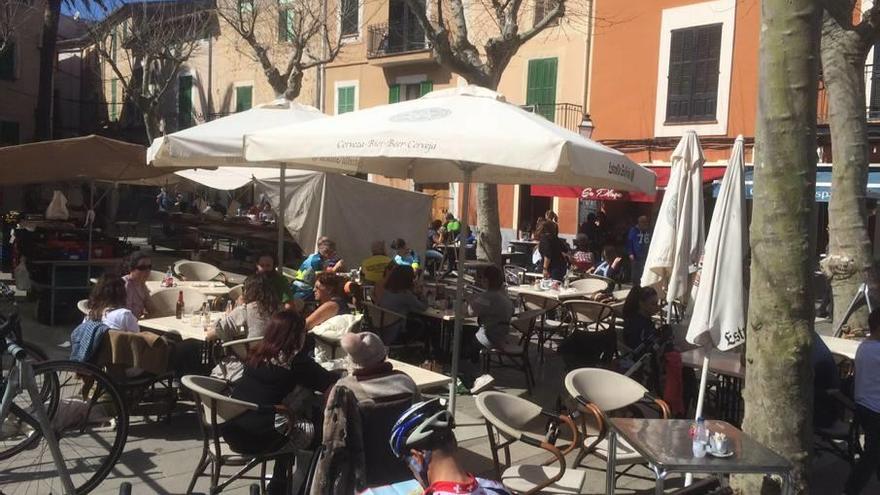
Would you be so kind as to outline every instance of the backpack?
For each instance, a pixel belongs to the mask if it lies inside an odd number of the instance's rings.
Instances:
[[[361,418],[358,409],[358,402],[353,392],[344,386],[335,386],[332,390],[326,406],[323,427],[323,443],[316,462],[309,491],[310,495],[350,495],[366,488],[366,479],[365,456]]]

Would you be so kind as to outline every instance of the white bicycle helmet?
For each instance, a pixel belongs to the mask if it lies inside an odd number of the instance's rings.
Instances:
[[[402,458],[411,449],[430,449],[435,445],[440,444],[450,437],[454,425],[454,420],[450,412],[446,408],[444,402],[439,397],[431,400],[416,403],[403,413],[392,428],[389,443],[393,453],[398,457]]]

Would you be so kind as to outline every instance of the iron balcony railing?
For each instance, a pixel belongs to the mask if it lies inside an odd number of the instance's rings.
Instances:
[[[368,58],[373,58],[419,51],[430,49],[431,45],[426,39],[424,29],[416,22],[405,23],[398,21],[371,25],[368,29]]]
[[[540,115],[557,124],[558,125],[574,132],[578,132],[579,125],[583,120],[584,115],[582,106],[569,103],[555,103],[553,104],[539,104],[523,105],[522,108],[529,111]]]

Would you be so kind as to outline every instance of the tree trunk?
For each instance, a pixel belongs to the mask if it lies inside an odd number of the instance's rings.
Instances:
[[[56,56],[56,45],[59,21],[61,10],[61,0],[48,0],[45,6],[43,15],[42,34],[40,53],[40,68],[38,86],[37,102],[35,112],[35,140],[48,140],[52,138],[54,77],[54,71]]]
[[[874,292],[877,288],[877,280],[873,265],[873,255],[867,229],[867,214],[865,202],[868,175],[869,155],[865,106],[865,84],[864,75],[867,46],[855,31],[843,29],[831,16],[826,15],[823,27],[821,54],[824,78],[829,99],[829,119],[832,142],[832,194],[829,206],[829,236],[828,255],[822,264],[823,272],[830,277],[834,304],[833,328],[837,328],[858,289],[866,281]],[[867,328],[867,307],[863,306],[847,320],[850,328]]]
[[[759,96],[755,154],[754,206],[751,228],[751,282],[747,333],[744,431],[793,463],[794,493],[807,493],[809,459],[812,445],[812,371],[810,359],[814,318],[812,291],[813,247],[815,240],[810,232],[815,204],[816,124],[818,58],[821,12],[818,0],[763,0],[759,68]],[[778,493],[780,488],[776,483],[755,475],[737,477],[734,488],[745,494]]]
[[[162,135],[160,109],[159,104],[149,107],[142,112],[147,140],[147,145],[153,142],[154,139]]]
[[[502,238],[500,230],[500,222],[498,196],[497,186],[493,184],[478,184],[477,191],[478,231],[478,258],[490,261],[499,266],[503,263],[501,257],[501,248]]]

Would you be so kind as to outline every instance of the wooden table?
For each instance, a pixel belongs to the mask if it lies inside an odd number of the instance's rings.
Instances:
[[[855,360],[856,353],[862,341],[853,339],[846,339],[830,336],[820,335],[821,338],[832,353],[833,354],[847,358],[851,360]]]
[[[200,323],[194,326],[189,322],[184,319],[178,319],[174,316],[144,319],[138,322],[140,327],[146,329],[159,333],[177,332],[185,339],[205,340],[205,335],[204,324]],[[225,315],[223,312],[211,312],[211,327],[220,318]]]
[[[447,386],[452,381],[451,377],[410,364],[388,358],[394,369],[404,372],[412,378],[420,392],[425,390]]]
[[[146,285],[151,294],[163,290],[169,290],[191,289],[196,290],[207,296],[218,296],[227,294],[230,290],[228,286],[221,282],[208,282],[186,281],[176,281],[175,287],[163,287],[161,281],[147,281]]]

